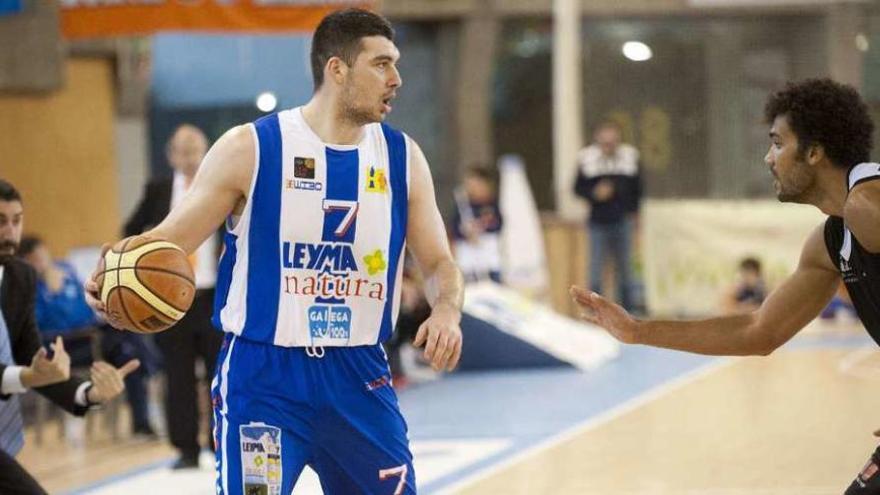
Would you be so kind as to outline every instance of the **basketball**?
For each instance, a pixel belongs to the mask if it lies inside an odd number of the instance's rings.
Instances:
[[[100,263],[96,280],[100,288],[101,299],[105,306],[109,321],[115,327],[139,333],[156,333],[166,330],[182,318],[192,303],[195,293],[194,273],[185,252],[178,246],[166,240],[139,235],[121,240],[105,253]]]

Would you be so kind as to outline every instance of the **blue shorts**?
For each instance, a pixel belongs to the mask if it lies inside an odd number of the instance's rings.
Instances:
[[[217,494],[275,495],[290,494],[304,466],[309,465],[318,475],[325,494],[415,494],[415,478],[405,422],[400,412],[396,395],[391,386],[386,356],[380,345],[371,346],[324,348],[322,358],[310,349],[274,346],[227,334],[220,353],[212,390],[215,441],[217,457]]]

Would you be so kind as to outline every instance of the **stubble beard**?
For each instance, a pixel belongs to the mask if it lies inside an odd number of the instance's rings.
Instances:
[[[354,126],[363,126],[374,123],[381,122],[383,117],[377,117],[365,106],[361,104],[362,98],[358,96],[357,92],[353,86],[348,86],[343,93],[341,116],[344,121]]]
[[[789,203],[809,204],[813,196],[813,192],[815,188],[816,177],[809,165],[799,160],[796,166],[796,172],[792,174],[787,182],[783,182],[779,176],[775,179],[779,181],[780,187],[777,197],[780,202]]]

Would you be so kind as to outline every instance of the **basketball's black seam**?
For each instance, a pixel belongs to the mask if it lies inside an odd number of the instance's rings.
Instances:
[[[151,266],[144,267],[140,267],[136,265],[132,269],[136,268],[138,270],[150,271],[161,272],[176,275],[185,280],[191,285],[195,286],[195,280],[191,279],[183,274],[173,270],[156,267],[149,267]]]
[[[116,290],[119,292],[118,296],[120,304],[125,314],[127,319],[134,325],[136,330],[143,331],[138,324],[138,322],[133,319],[127,309],[125,304],[124,299],[122,292],[122,289],[126,287],[120,286],[117,284]]]
[[[140,267],[136,265],[131,267],[118,268],[114,269],[105,269],[105,271],[98,274],[100,275],[111,271],[128,270],[135,270],[152,271],[166,273],[178,276],[186,281],[191,285],[195,287],[195,281],[184,275],[176,271],[155,267]]]
[[[117,271],[115,285],[114,289],[120,289],[120,278],[118,273],[121,268],[122,255],[125,251],[125,249],[130,242],[134,238],[130,237],[131,238],[126,239],[122,247],[117,260],[117,265],[116,269]],[[128,320],[134,325],[136,329],[140,330],[137,324],[131,317],[125,305],[121,292],[118,295],[120,305]],[[109,303],[109,296],[108,301]]]
[[[150,292],[155,297],[167,305],[178,311],[185,313],[187,311],[175,306],[154,292],[150,286],[142,281],[138,275],[138,270],[149,270],[149,268],[139,268],[135,270],[134,275],[138,282]],[[150,270],[154,271],[171,274],[180,275],[176,272],[162,269]],[[184,277],[180,277],[185,279],[193,288],[195,291],[195,284]],[[161,312],[160,308],[155,308],[152,304],[146,303],[158,311]],[[172,320],[177,321],[173,317],[167,317]]]

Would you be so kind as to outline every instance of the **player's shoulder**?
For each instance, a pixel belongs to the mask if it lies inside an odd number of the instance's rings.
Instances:
[[[226,131],[217,141],[213,146],[227,158],[241,158],[246,161],[253,157],[256,146],[256,141],[253,130],[253,125],[248,123],[235,126]]]

